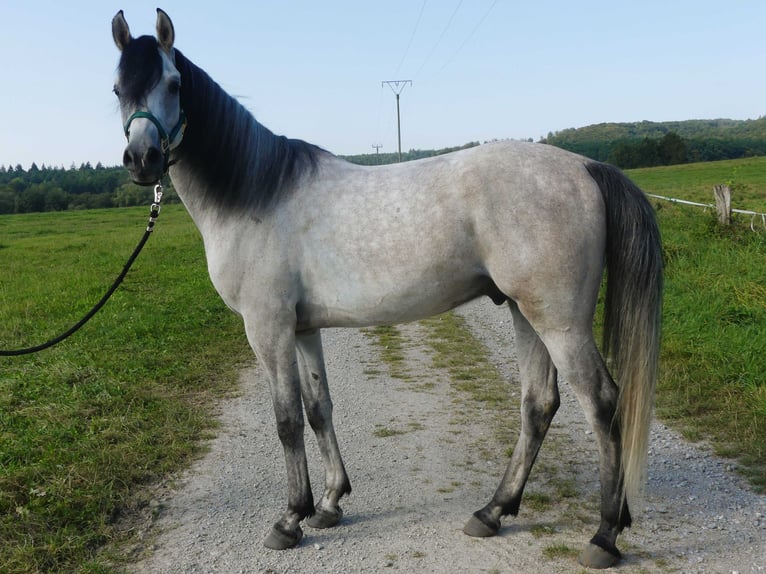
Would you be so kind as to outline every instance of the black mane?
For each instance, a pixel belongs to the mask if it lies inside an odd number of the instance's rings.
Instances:
[[[237,100],[230,96],[201,69],[191,62],[179,51],[175,49],[175,64],[181,75],[181,105],[187,117],[188,123],[183,142],[174,153],[174,158],[204,183],[201,190],[208,194],[206,199],[224,209],[254,209],[259,212],[269,208],[281,195],[290,191],[293,185],[302,174],[315,169],[318,157],[323,150],[303,141],[276,135],[259,123]]]

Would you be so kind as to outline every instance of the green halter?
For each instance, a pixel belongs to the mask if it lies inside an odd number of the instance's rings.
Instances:
[[[159,120],[150,111],[137,111],[130,116],[124,128],[125,137],[129,139],[130,131],[130,126],[133,120],[140,118],[147,119],[153,123],[157,129],[160,137],[161,148],[164,158],[165,172],[170,165],[170,153],[172,143],[180,132],[182,139],[186,126],[186,116],[181,109],[178,121],[169,134],[166,131]]]

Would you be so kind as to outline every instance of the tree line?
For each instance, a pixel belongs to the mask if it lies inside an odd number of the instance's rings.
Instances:
[[[89,163],[81,164],[79,168],[73,166],[68,169],[61,167],[39,167],[33,162],[27,171],[21,165],[11,166],[0,166],[0,214],[8,214],[133,206],[149,204],[153,198],[151,191],[132,183],[126,170],[122,167],[104,167],[99,163],[94,167]],[[163,200],[169,203],[178,200],[172,189],[172,184],[168,183]]]
[[[352,163],[363,165],[379,165],[390,164],[399,162],[399,156],[398,152],[365,154],[340,156],[344,159]],[[416,160],[452,152],[480,145],[480,142],[479,141],[469,142],[461,146],[427,150],[417,149],[411,149],[408,151],[403,151],[401,155],[401,161],[403,162]]]
[[[608,162],[624,169],[643,167],[653,167],[663,165],[673,165],[687,162],[688,150],[686,141],[674,132],[669,132],[660,139],[652,139],[647,137],[639,141],[625,141],[617,142],[612,147],[607,158]]]
[[[568,143],[552,143],[560,147],[578,153],[599,161],[604,161],[625,169],[714,161],[729,159],[736,159],[766,155],[766,140],[734,139],[685,139],[673,131],[659,138],[628,139],[624,140]]]

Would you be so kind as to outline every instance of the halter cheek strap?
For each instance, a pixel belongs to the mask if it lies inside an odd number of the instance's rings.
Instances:
[[[170,164],[170,151],[176,147],[181,143],[186,126],[186,117],[182,109],[179,115],[179,120],[168,134],[159,120],[150,111],[138,111],[133,113],[125,124],[124,131],[126,138],[129,138],[130,132],[130,126],[133,120],[141,118],[146,119],[152,122],[158,131],[160,138],[161,148],[164,158],[165,168],[166,172]],[[175,141],[180,133],[180,137],[176,143]]]

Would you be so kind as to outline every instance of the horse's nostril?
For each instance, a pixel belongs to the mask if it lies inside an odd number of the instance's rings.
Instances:
[[[123,165],[127,168],[131,167],[133,165],[134,161],[133,154],[129,151],[131,150],[126,149],[123,155]]]
[[[151,147],[145,152],[144,159],[144,165],[149,166],[153,165],[162,161],[162,155],[159,149],[155,147]]]

